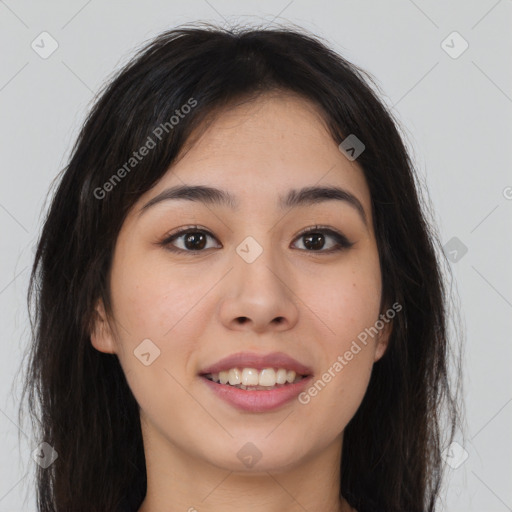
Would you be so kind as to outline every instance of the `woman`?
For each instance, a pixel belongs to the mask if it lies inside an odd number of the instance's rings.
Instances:
[[[456,422],[456,403],[447,376],[446,292],[436,251],[439,242],[421,207],[413,166],[392,118],[365,80],[368,76],[313,36],[298,30],[221,29],[199,25],[166,31],[148,44],[103,90],[82,129],[49,208],[36,253],[29,296],[34,318],[34,335],[25,387],[32,416],[40,419],[39,437],[59,455],[48,467],[37,469],[39,511],[300,511],[435,511],[442,476],[442,413],[448,413],[450,442]]]

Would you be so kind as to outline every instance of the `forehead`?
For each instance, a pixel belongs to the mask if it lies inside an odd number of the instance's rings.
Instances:
[[[241,102],[218,111],[209,120],[207,126],[199,126],[198,135],[193,133],[176,162],[151,191],[144,196],[144,203],[170,187],[190,185],[214,187],[228,191],[233,196],[238,207],[246,205],[282,207],[284,197],[293,189],[328,186],[342,188],[359,199],[367,216],[371,220],[371,203],[369,191],[361,167],[354,161],[349,161],[339,149],[328,130],[319,108],[311,102],[293,94],[273,93],[261,96],[254,100]]]

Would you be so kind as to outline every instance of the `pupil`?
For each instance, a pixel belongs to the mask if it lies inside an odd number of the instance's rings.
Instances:
[[[305,236],[304,244],[307,248],[320,249],[323,247],[323,234],[319,233],[315,233],[313,234],[309,234]],[[313,243],[309,242],[313,241]]]
[[[185,245],[188,249],[193,250],[198,250],[204,248],[206,238],[203,233],[202,233],[196,232],[198,233],[190,233],[186,236],[185,241]],[[194,241],[196,237],[197,237],[201,239],[199,245],[198,243],[194,243]],[[189,244],[190,241],[190,246]]]

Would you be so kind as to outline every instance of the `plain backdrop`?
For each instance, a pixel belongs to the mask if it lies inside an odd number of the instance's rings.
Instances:
[[[86,0],[31,2],[27,0],[0,0],[0,196],[1,256],[0,279],[1,350],[0,367],[0,512],[35,510],[32,450],[40,443],[26,426],[17,425],[17,410],[21,386],[14,381],[27,345],[28,321],[25,296],[33,255],[49,185],[68,159],[71,147],[94,95],[106,78],[129,59],[136,47],[161,31],[186,22],[201,20],[225,25],[295,23],[326,39],[336,51],[371,73],[383,91],[382,98],[398,119],[420,175],[425,180],[443,245],[455,261],[451,263],[464,326],[465,347],[464,374],[467,433],[459,436],[454,456],[460,463],[447,467],[446,497],[440,510],[452,512],[512,511],[512,397],[511,362],[512,297],[511,246],[512,210],[512,0],[451,1],[401,0],[382,1],[268,0],[236,2],[232,0],[194,0],[187,2],[148,0],[143,2]],[[59,45],[47,59],[31,46],[44,37],[46,52]]]

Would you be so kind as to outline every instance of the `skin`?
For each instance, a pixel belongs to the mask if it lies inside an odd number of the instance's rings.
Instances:
[[[98,319],[90,340],[98,351],[117,354],[139,407],[148,475],[148,492],[139,512],[210,511],[291,512],[309,510],[352,511],[345,499],[339,499],[340,463],[344,430],[363,399],[374,362],[384,354],[389,337],[388,323],[306,406],[294,400],[274,411],[259,413],[241,411],[216,397],[197,373],[225,356],[241,351],[263,353],[281,351],[314,368],[315,381],[346,351],[359,334],[378,320],[381,294],[381,271],[372,221],[370,194],[361,168],[342,154],[328,132],[315,106],[293,94],[273,93],[223,111],[153,189],[142,196],[128,214],[117,239],[110,278],[113,318],[108,318],[100,301],[97,307]],[[362,202],[368,221],[367,227],[355,209],[346,202],[328,201],[284,211],[277,209],[277,199],[290,189],[316,185],[336,185],[350,191]],[[226,207],[183,200],[162,201],[140,213],[142,206],[168,187],[181,184],[214,186],[232,192],[241,204],[238,214]],[[212,233],[202,253],[174,253],[159,244],[171,232],[196,224]],[[343,233],[354,245],[338,252],[326,253],[337,242],[326,234],[323,249],[307,249],[305,238],[297,233],[318,223]],[[248,236],[252,236],[264,250],[253,263],[248,263],[234,250]],[[160,356],[147,367],[132,352],[148,337],[160,349]],[[247,468],[236,455],[247,442],[253,443],[263,456],[252,468]],[[174,241],[174,247],[187,251],[183,235]]]

